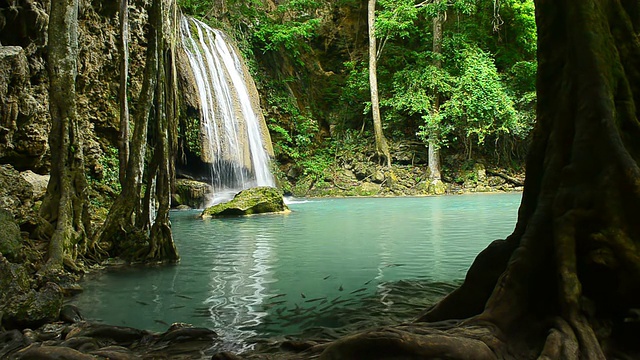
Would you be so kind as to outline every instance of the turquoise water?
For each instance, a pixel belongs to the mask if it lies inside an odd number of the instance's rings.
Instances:
[[[171,323],[180,321],[211,328],[218,332],[230,349],[245,349],[254,338],[324,331],[354,326],[409,320],[459,284],[476,255],[493,240],[506,237],[514,229],[521,193],[408,198],[348,198],[295,201],[289,203],[293,213],[234,218],[201,220],[198,211],[171,212],[174,235],[182,260],[178,265],[148,268],[121,269],[90,276],[82,283],[85,291],[73,300],[87,318],[115,325],[123,325],[162,331]]]

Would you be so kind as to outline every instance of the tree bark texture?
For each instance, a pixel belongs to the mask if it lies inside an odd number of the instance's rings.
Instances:
[[[432,132],[429,136],[428,143],[428,158],[429,178],[431,182],[436,182],[441,181],[441,175],[440,154],[438,140],[438,134]],[[433,52],[437,58],[436,59],[434,64],[436,68],[441,69],[442,63],[440,57],[442,53],[442,30],[444,15],[439,13],[438,15],[433,18]],[[432,117],[437,117],[440,110],[440,95],[438,90],[436,87],[434,97],[434,102],[432,112]]]
[[[175,123],[173,117],[175,106],[175,99],[171,94],[174,86],[173,65],[173,59],[171,42],[175,41],[175,38],[163,36],[162,40],[158,42],[159,49],[158,64],[155,113],[156,127],[156,144],[154,148],[153,164],[149,167],[155,169],[156,184],[155,189],[155,197],[157,204],[156,217],[151,227],[149,252],[146,257],[146,261],[178,261],[179,257],[173,240],[169,218],[171,187],[170,153],[171,143],[171,135],[170,124]],[[164,11],[165,0],[158,1],[160,9],[150,21],[155,24],[161,34],[167,34],[169,29],[164,25],[172,20],[165,21],[165,14],[172,14],[172,11]],[[167,7],[172,10],[172,3]],[[170,15],[167,19],[173,19]]]
[[[147,145],[148,129],[150,114],[152,112],[157,84],[158,62],[158,38],[161,36],[155,26],[149,28],[145,67],[142,87],[134,119],[134,129],[132,138],[129,146],[130,150],[126,168],[125,180],[121,192],[112,205],[104,225],[101,230],[100,241],[114,244],[114,255],[125,255],[125,257],[135,257],[140,256],[135,249],[130,248],[132,244],[145,237],[144,230],[136,224],[140,220],[141,212],[141,195]],[[153,1],[149,10],[150,14],[157,11],[157,2]]]
[[[129,156],[129,135],[130,131],[129,120],[128,91],[129,63],[129,39],[128,0],[120,0],[120,8],[119,12],[120,28],[120,76],[119,101],[120,105],[120,135],[119,158],[119,177],[121,185],[125,185],[126,169]]]
[[[78,0],[52,0],[48,32],[48,59],[50,111],[52,124],[49,140],[51,155],[51,176],[40,211],[41,216],[52,225],[53,233],[50,240],[48,259],[46,269],[61,269],[65,260],[74,260],[78,254],[83,254],[86,238],[90,233],[87,196],[85,191],[87,184],[84,173],[83,144],[76,108],[75,80],[77,73],[78,33]]]
[[[173,64],[166,59],[171,57],[171,43],[178,39],[169,32],[172,23],[176,17],[172,11],[175,1],[162,1],[153,1],[149,11],[150,32],[143,86],[140,96],[139,108],[134,118],[135,124],[123,189],[111,208],[101,234],[101,241],[114,243],[114,254],[135,262],[152,262],[175,261],[179,260],[170,227],[169,216],[172,176],[170,151],[175,141],[172,135],[177,132],[169,126],[175,123],[175,97],[171,94],[174,76],[172,72]],[[151,160],[146,168],[147,178],[144,196],[142,190],[146,151],[149,146],[152,150]],[[152,143],[148,144],[148,134],[151,134]]]
[[[528,159],[524,193],[515,230],[506,240],[495,241],[476,258],[463,284],[413,323],[371,330],[312,348],[297,358],[320,354],[321,359],[602,359],[608,358],[640,359],[640,345],[637,340],[640,322],[636,314],[640,306],[640,223],[636,218],[640,211],[640,128],[638,106],[640,102],[640,3],[636,0],[536,0],[536,12],[538,31],[538,118]]]
[[[369,40],[369,73],[371,100],[371,107],[373,118],[374,131],[376,150],[378,157],[384,160],[387,167],[391,167],[391,158],[387,142],[383,133],[381,120],[377,81],[377,45],[375,31],[375,14],[376,0],[368,0],[368,18]]]

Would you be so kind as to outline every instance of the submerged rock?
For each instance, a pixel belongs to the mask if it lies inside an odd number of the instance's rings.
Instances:
[[[201,216],[204,218],[212,217],[233,216],[238,216],[265,213],[286,212],[290,211],[284,203],[282,195],[276,188],[268,187],[258,187],[240,191],[231,201],[215,205],[204,210]]]

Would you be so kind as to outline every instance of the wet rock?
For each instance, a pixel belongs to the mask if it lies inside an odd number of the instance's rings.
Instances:
[[[8,355],[17,350],[21,348],[25,347],[31,343],[20,331],[16,330],[11,330],[9,331],[0,332],[0,359],[8,358]]]
[[[242,358],[232,353],[228,352],[221,352],[214,354],[211,359],[212,360],[242,360]]]
[[[76,323],[84,320],[81,314],[80,315],[80,310],[74,305],[73,305],[68,304],[63,306],[60,312],[60,320],[69,323]]]
[[[101,324],[87,323],[82,323],[70,330],[66,336],[66,340],[77,337],[86,337],[98,339],[108,339],[121,345],[128,346],[138,341],[147,336],[151,336],[151,333],[147,331],[128,327],[114,326]]]
[[[38,344],[34,344],[17,352],[15,356],[16,359],[27,359],[50,360],[58,360],[62,359],[67,360],[94,360],[95,357],[67,347],[49,346]]]
[[[178,179],[176,182],[176,193],[174,196],[174,200],[173,205],[185,205],[191,208],[202,208],[206,202],[208,196],[212,193],[213,189],[209,184],[193,180],[183,179]]]
[[[123,360],[138,359],[139,357],[134,354],[128,349],[124,347],[118,346],[107,346],[94,351],[91,351],[90,354],[103,357],[107,359],[114,360]]]
[[[276,188],[266,187],[257,187],[241,191],[231,201],[215,205],[204,210],[201,216],[204,218],[213,217],[247,215],[263,213],[286,212],[290,210],[284,203],[282,195]]]

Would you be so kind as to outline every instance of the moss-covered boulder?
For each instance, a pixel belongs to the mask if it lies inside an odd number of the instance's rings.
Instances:
[[[204,218],[230,216],[238,216],[265,213],[286,212],[290,211],[284,203],[282,195],[276,188],[268,187],[257,187],[241,191],[231,201],[215,205],[204,210],[201,216]]]
[[[17,261],[19,256],[20,250],[22,246],[21,241],[20,229],[14,220],[14,217],[12,213],[4,209],[0,208],[0,254],[2,254],[11,261]]]
[[[45,323],[57,320],[63,303],[63,296],[61,287],[52,282],[48,282],[36,290],[27,271],[22,265],[10,263],[6,258],[0,255],[0,314],[2,314],[1,325],[8,328],[23,328],[27,327],[36,328]]]

